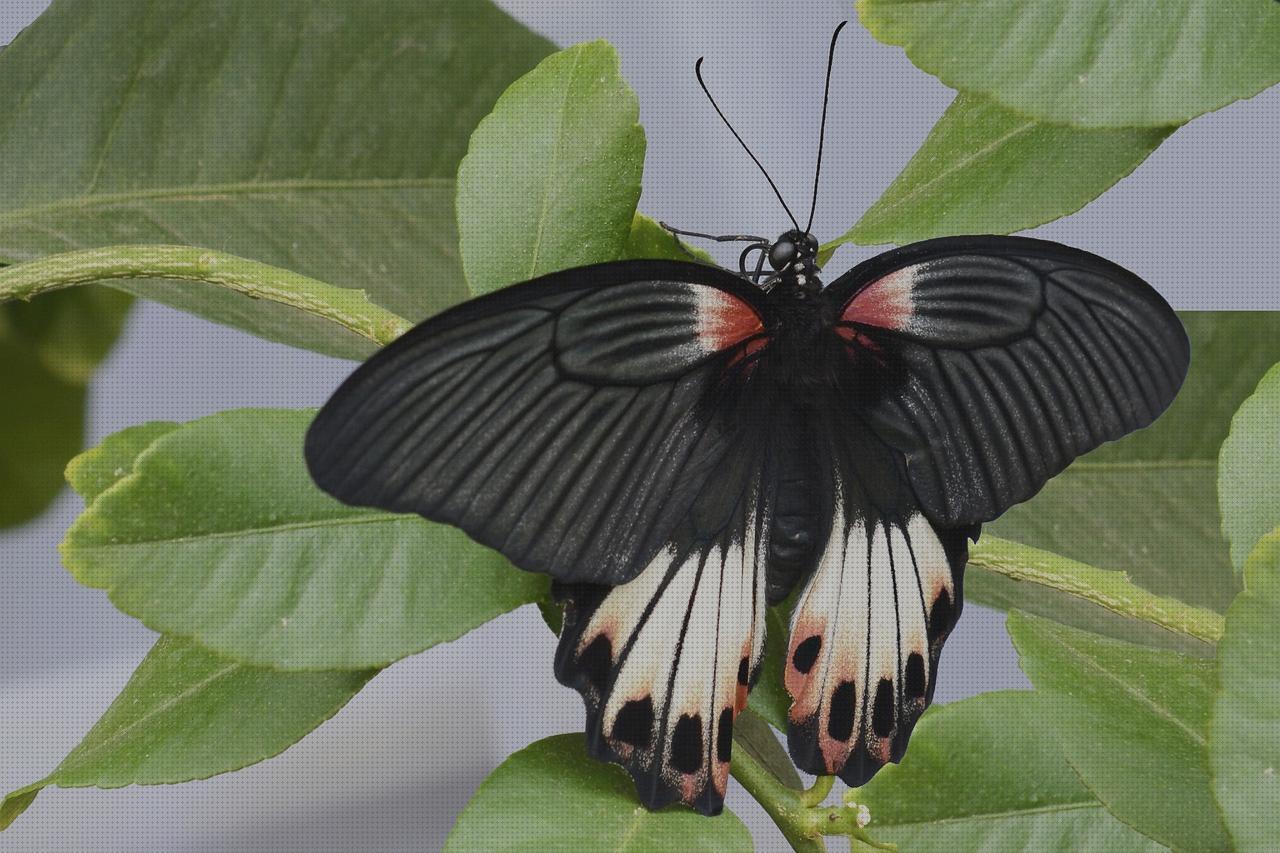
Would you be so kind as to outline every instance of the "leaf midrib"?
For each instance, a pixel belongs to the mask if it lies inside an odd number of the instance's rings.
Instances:
[[[1141,691],[1064,638],[1059,638],[1062,648],[1069,652],[1088,668],[1093,670],[1120,688],[1123,693],[1127,694],[1148,708],[1155,716],[1170,723],[1183,732],[1202,748],[1207,748],[1207,740],[1203,734],[1197,731],[1147,693]]]
[[[454,183],[453,178],[425,178],[355,179],[295,179],[268,181],[249,181],[183,186],[173,186],[123,192],[73,196],[39,205],[0,212],[0,225],[21,224],[24,220],[47,214],[73,211],[80,212],[115,207],[141,201],[181,201],[204,202],[231,195],[266,195],[277,193],[375,189],[419,189],[451,187]]]
[[[140,545],[167,544],[180,544],[217,539],[230,539],[275,534],[299,530],[369,524],[412,522],[417,523],[423,520],[412,515],[391,513],[374,513],[366,515],[338,517],[286,523],[261,527],[250,527],[234,530],[214,531],[183,536],[148,539],[131,539],[126,541],[77,543],[70,539],[68,544],[72,549],[95,550],[118,548]]]
[[[929,827],[947,824],[954,824],[978,820],[989,820],[1024,817],[1042,814],[1052,814],[1087,809],[1104,809],[1103,805],[1093,797],[1022,809],[1011,809],[1000,811],[977,811],[963,815],[892,823],[882,820],[878,822],[879,826],[888,829],[919,827]]]
[[[82,751],[74,751],[68,758],[76,758],[78,765],[104,748],[117,742],[142,725],[160,716],[203,691],[212,684],[242,668],[242,664],[231,662],[159,703],[126,725],[111,733],[107,738],[94,744]],[[54,780],[64,765],[60,765],[50,776],[49,780]]]

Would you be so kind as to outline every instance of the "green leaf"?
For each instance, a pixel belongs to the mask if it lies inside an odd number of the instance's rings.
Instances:
[[[114,345],[119,335],[132,300],[127,294],[105,289],[95,289],[77,293],[60,292],[34,302],[6,304],[0,311],[0,337],[25,344],[36,353],[46,370],[69,383],[87,384],[99,364]]]
[[[1125,571],[1140,587],[1223,613],[1239,588],[1219,525],[1216,496],[1217,456],[1236,410],[1257,385],[1260,377],[1280,359],[1280,313],[1250,312],[1189,312],[1181,315],[1192,343],[1192,362],[1188,378],[1173,405],[1153,426],[1103,447],[1075,462],[1031,501],[1015,507],[986,529],[992,534],[1066,556],[1098,568]],[[1057,618],[1075,622],[1070,610]],[[987,603],[975,587],[974,601]],[[1015,600],[1004,606],[1023,606]]]
[[[546,578],[517,571],[494,552],[475,543],[456,528],[427,522],[418,517],[348,507],[313,486],[301,454],[310,411],[239,410],[206,417],[159,436],[137,458],[130,472],[96,498],[70,529],[61,547],[65,564],[82,583],[107,590],[116,606],[157,631],[191,638],[217,653],[241,662],[290,670],[353,669],[382,665],[454,638],[503,613],[545,594]]]
[[[103,290],[58,293],[34,303],[0,304],[0,400],[5,401],[0,414],[0,528],[29,520],[44,510],[62,488],[62,467],[81,447],[84,417],[85,385],[120,333],[131,299],[125,294]]]
[[[71,461],[66,470],[66,480],[89,504],[102,493],[131,473],[137,457],[159,437],[180,428],[180,423],[157,421],[134,426],[108,436],[98,447],[85,451]]]
[[[1215,795],[1238,851],[1273,851],[1280,834],[1280,529],[1263,538],[1247,561],[1244,590],[1228,611],[1226,631],[1219,652],[1219,690],[1213,713],[1209,737]]]
[[[639,196],[645,146],[644,132],[638,123],[638,100],[620,75],[618,55],[608,43],[599,41],[571,47],[547,58],[503,93],[491,113],[478,125],[458,173],[457,213],[466,280],[475,293],[484,293],[549,272],[620,258],[626,249]]]
[[[1133,170],[1172,132],[1172,128],[1087,130],[1043,123],[1010,111],[981,96],[961,93],[956,97],[910,162],[854,227],[838,241],[863,244],[904,243],[942,236],[964,234],[1007,234],[1041,225],[1079,210]]]
[[[1207,727],[1215,685],[1215,668],[1211,662],[1107,639],[1013,612],[1006,625],[1021,656],[1022,666],[1046,704],[1043,723],[1058,735],[1065,755],[1087,788],[1121,821],[1171,848],[1196,851],[1225,850],[1230,846],[1210,790]]]
[[[785,658],[790,634],[789,616],[795,596],[787,601],[767,609],[765,648],[759,679],[749,694],[749,707],[781,732],[788,729],[788,716],[792,700],[784,685]]]
[[[699,249],[687,245],[653,219],[637,211],[634,217],[624,253],[625,258],[674,260],[715,264],[710,255]]]
[[[1232,561],[1237,570],[1243,570],[1246,558],[1260,538],[1280,524],[1280,364],[1276,364],[1262,379],[1256,390],[1240,407],[1232,420],[1230,432],[1221,449],[1217,482],[1223,532],[1230,545]]]
[[[875,837],[916,853],[989,850],[1105,850],[1150,851],[1166,849],[1113,818],[1080,781],[1068,763],[1047,722],[1053,719],[1053,706],[1029,691],[994,692],[929,709],[920,720],[902,764],[887,766],[853,796],[870,810]]]
[[[374,302],[414,321],[466,298],[453,221],[453,178],[472,130],[508,84],[552,48],[485,0],[451,0],[431,4],[402,0],[368,4],[329,0],[263,3],[252,0],[123,0],[106,5],[87,0],[59,0],[1,53],[0,57],[0,261],[17,262],[68,250],[128,243],[205,245],[369,293]],[[373,348],[322,321],[297,317],[293,311],[187,283],[121,283],[120,287],[280,341],[344,357],[362,357]]]
[[[447,853],[470,851],[560,851],[605,850],[627,853],[668,850],[720,852],[753,849],[750,833],[737,817],[727,811],[714,818],[703,817],[680,805],[652,813],[638,802],[632,780],[621,768],[589,758],[581,734],[555,736],[537,742],[511,755],[481,785],[457,819],[443,850]]]
[[[62,488],[62,470],[68,461],[81,447],[86,396],[85,387],[50,371],[32,347],[0,336],[0,436],[0,528],[28,521],[44,510]]]
[[[1280,80],[1280,7],[1257,0],[1171,0],[1155,6],[1140,0],[1082,0],[1067,4],[1054,0],[857,0],[861,21],[881,42],[903,46],[911,61],[955,89],[989,96],[1008,109],[1045,121],[1098,128],[1173,125],[1255,94]]]
[[[773,727],[761,716],[748,707],[740,713],[734,723],[733,730],[735,749],[742,749],[764,767],[786,786],[798,791],[803,789],[803,784],[789,755],[778,740]]]
[[[279,754],[336,713],[374,675],[374,671],[348,672],[286,673],[250,667],[217,657],[187,640],[161,636],[134,673],[127,685],[91,730],[46,779],[10,794],[0,809],[0,830],[10,824],[45,786],[117,788],[129,785],[155,785],[202,779],[246,767]]]

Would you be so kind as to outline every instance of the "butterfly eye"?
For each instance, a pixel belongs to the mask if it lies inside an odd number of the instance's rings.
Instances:
[[[779,239],[769,250],[769,262],[774,270],[782,270],[797,258],[797,248],[796,244],[786,239]]]

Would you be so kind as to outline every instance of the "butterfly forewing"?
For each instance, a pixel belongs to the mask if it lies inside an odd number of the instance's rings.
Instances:
[[[1013,504],[1028,499],[1077,456],[1152,422],[1172,401],[1188,368],[1189,346],[1183,327],[1161,296],[1130,272],[1088,253],[1037,240],[993,237],[937,239],[890,252],[855,268],[832,284],[825,294],[841,317],[837,330],[855,352],[872,352],[896,369],[899,379],[866,404],[865,416],[879,434],[906,455],[911,482],[925,511],[940,525],[957,525],[991,520]]]
[[[732,441],[736,426],[726,418],[740,387],[726,378],[726,363],[763,341],[755,291],[736,276],[703,265],[629,261],[557,273],[463,305],[423,323],[360,367],[319,414],[308,433],[306,455],[313,477],[326,490],[347,502],[411,512],[461,527],[475,539],[504,553],[517,566],[565,580],[615,584],[629,580],[661,549]]]

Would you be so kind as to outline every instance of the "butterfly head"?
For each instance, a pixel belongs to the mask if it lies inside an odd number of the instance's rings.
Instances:
[[[808,268],[817,269],[816,261],[819,245],[815,237],[807,232],[794,229],[782,234],[770,247],[768,253],[768,260],[772,268],[779,272]]]

